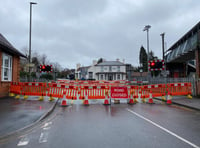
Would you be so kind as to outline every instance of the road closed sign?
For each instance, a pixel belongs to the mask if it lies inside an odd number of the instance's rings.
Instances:
[[[128,98],[128,92],[127,87],[111,87],[111,98]]]

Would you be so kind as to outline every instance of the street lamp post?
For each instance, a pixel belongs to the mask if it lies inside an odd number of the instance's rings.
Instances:
[[[164,60],[164,39],[165,33],[161,33],[160,35],[162,38],[162,57],[163,55],[162,59]]]
[[[30,71],[31,67],[30,69],[31,59],[31,33],[32,19],[32,5],[36,4],[38,4],[34,2],[30,2],[30,20],[29,33],[29,80],[30,82],[31,74],[31,69]]]
[[[146,25],[143,30],[143,31],[147,31],[147,64],[148,66],[149,58],[149,29],[152,27],[150,25]],[[149,69],[147,68],[148,69],[148,73],[149,73]]]

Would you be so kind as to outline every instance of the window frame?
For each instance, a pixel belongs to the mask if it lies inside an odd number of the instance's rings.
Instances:
[[[1,73],[1,81],[4,82],[8,82],[12,81],[12,70],[13,62],[12,64],[13,60],[13,57],[11,55],[4,53],[2,53],[2,58]],[[5,76],[5,70],[7,69],[8,76]],[[8,60],[8,62],[6,65],[6,60]],[[7,79],[8,80],[5,79],[6,77]],[[7,65],[9,66],[6,66]]]

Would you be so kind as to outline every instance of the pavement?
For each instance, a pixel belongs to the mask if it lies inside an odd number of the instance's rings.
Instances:
[[[13,135],[16,133],[35,125],[35,124],[39,122],[49,115],[54,109],[58,101],[58,100],[52,101],[54,102],[49,102],[47,96],[44,101],[37,101],[38,97],[33,97],[33,96],[28,98],[28,100],[20,99],[16,99],[12,97],[8,97],[0,98],[0,139],[2,139],[8,136]],[[190,99],[185,96],[181,96],[175,97],[175,95],[172,99],[172,103],[178,105],[179,105],[193,109],[200,111],[200,98],[195,98]],[[81,102],[83,101],[79,100],[76,102],[81,101],[77,104],[83,103]],[[155,99],[161,100],[161,98],[157,98]]]
[[[194,97],[191,99],[187,98],[187,96],[172,96],[172,104],[174,104],[182,106],[193,109],[200,111],[200,98]],[[154,98],[160,100],[161,100],[161,97],[157,97],[159,98]]]
[[[46,117],[52,112],[55,107],[57,100],[55,100],[51,102],[49,102],[47,97],[42,101],[37,101],[38,97],[32,96],[27,99],[28,100],[20,99],[16,99],[13,97],[6,97],[0,98],[0,139],[2,139],[13,135],[17,133],[33,126],[37,123],[44,119]]]

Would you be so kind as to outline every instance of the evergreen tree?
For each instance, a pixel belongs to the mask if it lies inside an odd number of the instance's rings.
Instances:
[[[147,72],[148,65],[147,60],[147,55],[146,51],[143,46],[141,46],[140,50],[139,61],[140,59],[140,64],[143,70],[143,72]]]

